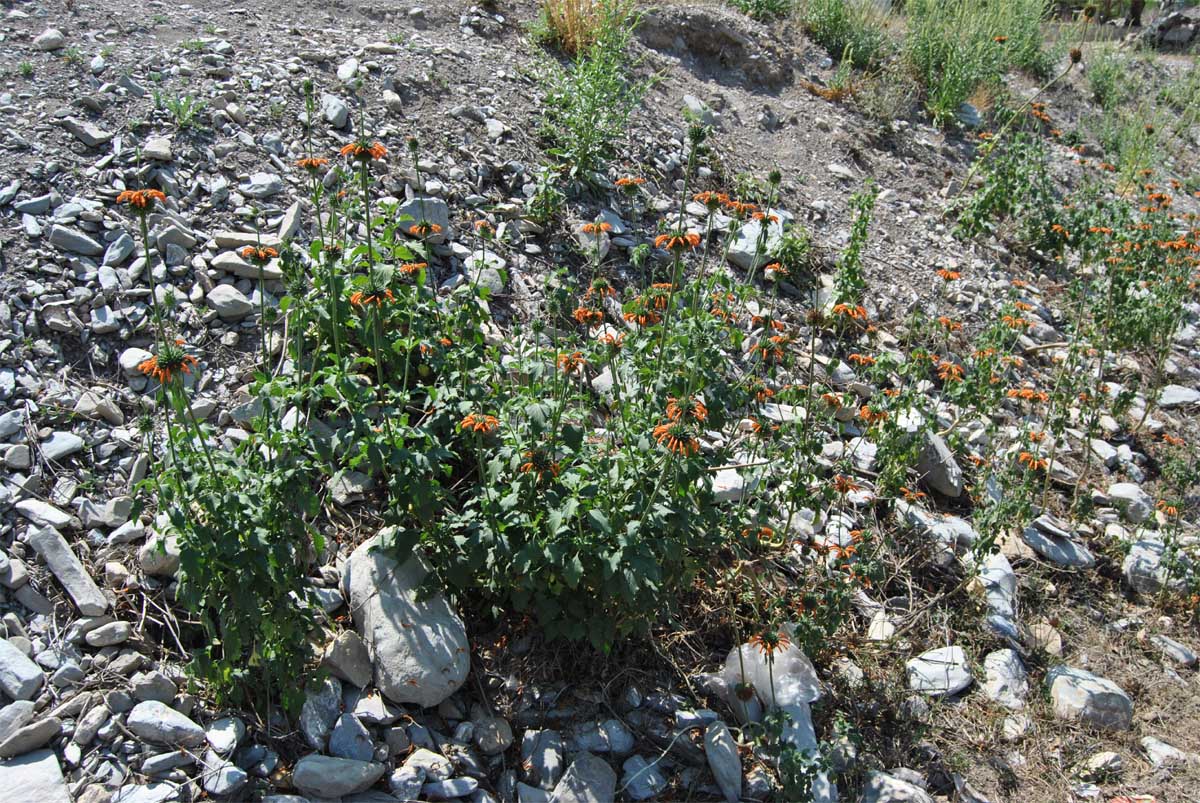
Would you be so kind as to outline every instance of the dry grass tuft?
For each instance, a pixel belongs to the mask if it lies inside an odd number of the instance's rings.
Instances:
[[[548,38],[569,55],[573,56],[584,51],[596,41],[607,16],[612,0],[543,0],[543,18]]]

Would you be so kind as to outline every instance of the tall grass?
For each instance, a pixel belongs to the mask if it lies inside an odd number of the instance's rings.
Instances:
[[[606,15],[606,6],[612,4],[607,0],[543,0],[541,18],[542,34],[550,43],[559,47],[567,54],[573,56],[585,51],[595,42],[598,37]]]
[[[893,44],[887,30],[888,13],[873,0],[801,0],[798,6],[799,21],[813,41],[825,48],[835,58],[845,58],[855,67],[862,69],[878,63],[892,50]]]
[[[1049,12],[1050,0],[997,0],[985,3],[978,0],[909,0],[905,5],[908,32],[904,42],[904,57],[925,89],[927,109],[938,123],[948,122],[963,104],[980,88],[997,82],[1010,69],[1023,69],[1041,77],[1047,77],[1054,65],[1043,46],[1042,22]]]

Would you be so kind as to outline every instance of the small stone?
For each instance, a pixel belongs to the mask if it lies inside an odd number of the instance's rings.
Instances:
[[[984,660],[986,678],[983,687],[985,693],[989,698],[1007,708],[1017,710],[1024,708],[1028,687],[1027,672],[1018,654],[1013,649],[1002,649],[988,654]]]
[[[336,798],[364,791],[373,785],[384,774],[385,766],[378,763],[358,761],[342,758],[310,754],[301,758],[293,768],[292,780],[296,789],[307,797]]]
[[[172,143],[169,137],[151,137],[146,140],[142,148],[142,156],[147,159],[155,161],[169,162],[173,160]]]
[[[340,633],[327,647],[323,659],[324,665],[337,677],[350,683],[359,688],[366,688],[372,680],[373,669],[370,656],[365,643],[357,633],[351,630],[347,630]]]
[[[1133,703],[1125,692],[1114,683],[1084,670],[1060,664],[1049,671],[1046,678],[1056,715],[1065,721],[1077,721],[1096,728],[1115,730],[1128,730],[1132,723]]]
[[[0,639],[0,688],[11,700],[32,700],[44,682],[43,672],[30,658],[7,639]]]
[[[32,41],[35,48],[40,51],[53,51],[63,48],[65,41],[65,35],[60,31],[53,28],[47,28]]]
[[[1153,736],[1148,736],[1141,739],[1140,744],[1146,752],[1153,766],[1157,768],[1174,765],[1186,765],[1188,761],[1188,754]]]
[[[512,743],[514,738],[511,727],[505,719],[498,717],[487,717],[475,724],[474,740],[476,745],[484,755],[496,755],[505,751]]]
[[[870,772],[863,788],[860,803],[934,803],[934,799],[929,794],[919,787],[893,776],[879,772]]]
[[[709,724],[705,733],[705,754],[708,764],[727,803],[736,803],[741,799],[742,781],[742,766],[737,747],[727,726],[721,720]]]
[[[1135,524],[1144,522],[1152,515],[1154,507],[1154,499],[1135,483],[1115,483],[1108,488],[1106,495],[1121,511],[1127,520]]]
[[[134,627],[128,622],[118,621],[103,625],[86,633],[85,640],[87,644],[94,647],[105,647],[123,643],[128,640]]]
[[[42,747],[53,738],[59,735],[62,730],[62,721],[56,717],[46,717],[35,722],[23,726],[13,732],[0,735],[0,759],[4,759],[25,754]]]
[[[58,761],[54,751],[46,749],[30,752],[13,759],[0,763],[0,789],[11,791],[19,789],[19,794],[11,803],[71,803],[72,797],[69,792]]]
[[[92,238],[78,231],[56,224],[51,226],[48,240],[53,245],[62,250],[86,256],[99,256],[105,251],[104,247]]]
[[[605,761],[584,750],[578,754],[555,787],[552,796],[555,803],[611,803],[615,798],[617,777],[615,772]]]
[[[1155,635],[1149,640],[1160,649],[1164,655],[1182,666],[1193,668],[1197,666],[1198,660],[1197,654],[1187,646],[1169,637],[1162,635]]]
[[[83,450],[85,445],[83,439],[71,432],[60,431],[52,433],[49,438],[41,443],[39,447],[44,457],[48,460],[56,462],[60,461]]]
[[[972,680],[965,653],[961,647],[951,646],[928,651],[906,663],[910,689],[936,697],[953,695],[966,688],[971,684]]]
[[[668,785],[667,780],[658,768],[657,763],[650,763],[643,757],[639,755],[633,755],[626,760],[622,766],[624,773],[621,780],[621,786],[630,797],[635,800],[644,800],[652,798],[661,793]]]
[[[329,740],[328,752],[333,756],[365,762],[369,762],[374,754],[374,745],[371,739],[371,735],[358,719],[352,713],[344,713],[338,719],[331,733]]]
[[[188,717],[159,701],[150,700],[138,703],[128,715],[126,725],[128,729],[140,738],[150,743],[195,747],[204,743],[206,739],[204,730]]]
[[[244,737],[246,732],[246,726],[240,718],[234,717],[224,717],[211,722],[204,732],[209,745],[218,755],[224,756],[228,755],[234,750]]]
[[[209,291],[206,297],[206,301],[210,307],[214,309],[222,320],[231,321],[237,321],[243,319],[253,311],[254,306],[245,295],[232,285],[220,284]]]
[[[300,729],[309,745],[318,750],[325,750],[326,742],[340,713],[342,693],[342,686],[336,678],[326,678],[316,687],[308,691],[300,713]]]
[[[435,781],[424,784],[421,790],[422,795],[431,800],[450,800],[466,796],[477,790],[479,783],[475,778],[467,777],[459,777],[439,781]]]

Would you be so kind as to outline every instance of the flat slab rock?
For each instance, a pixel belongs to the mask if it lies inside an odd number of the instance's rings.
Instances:
[[[110,607],[108,601],[60,533],[52,527],[46,527],[31,533],[28,537],[29,542],[43,559],[56,578],[63,586],[84,616],[100,616]]]
[[[934,799],[925,791],[914,785],[893,776],[878,772],[871,772],[863,789],[861,803],[934,803]]]
[[[311,754],[299,759],[293,771],[293,783],[298,791],[308,796],[322,798],[337,798],[366,790],[382,777],[386,768],[384,764]]]
[[[0,763],[0,790],[6,803],[72,803],[57,757],[52,750],[36,750]]]
[[[378,689],[393,702],[431,707],[436,706],[456,691],[466,679],[470,667],[468,642],[463,622],[441,594],[433,594],[419,600],[417,590],[429,570],[419,559],[413,558],[401,565],[379,546],[387,540],[382,533],[359,545],[346,562],[343,572],[343,586],[357,630],[374,655],[374,677]]]
[[[1022,540],[1042,557],[1058,565],[1070,568],[1090,568],[1095,565],[1096,559],[1087,547],[1078,541],[1065,523],[1050,516],[1041,516],[1022,532]]]

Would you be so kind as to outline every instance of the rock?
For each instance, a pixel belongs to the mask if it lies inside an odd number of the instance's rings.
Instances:
[[[557,803],[611,803],[615,798],[617,777],[615,771],[603,760],[586,751],[579,753],[553,790],[551,799]]]
[[[1186,387],[1173,384],[1169,384],[1162,388],[1158,403],[1159,408],[1166,410],[1175,409],[1181,407],[1200,404],[1200,389]]]
[[[335,129],[340,130],[345,127],[349,119],[349,110],[346,104],[339,97],[325,93],[320,97],[320,111],[325,120]]]
[[[422,795],[431,800],[449,800],[467,796],[478,788],[479,783],[475,778],[467,777],[459,777],[439,781],[435,781],[424,784],[421,790]]]
[[[83,450],[85,445],[83,439],[71,432],[59,431],[51,434],[49,438],[41,443],[39,447],[44,457],[48,460],[56,462],[60,461]]]
[[[922,789],[912,784],[890,775],[879,772],[869,772],[859,803],[934,803],[934,799]]]
[[[1115,483],[1108,488],[1106,495],[1121,511],[1124,517],[1132,523],[1137,524],[1144,522],[1152,515],[1154,507],[1154,499],[1135,483]]]
[[[989,698],[1007,708],[1014,710],[1023,710],[1029,687],[1026,670],[1018,654],[1013,649],[1001,649],[988,654],[984,660],[986,678],[983,687],[985,693]]]
[[[414,769],[419,769],[429,778],[436,780],[443,780],[449,778],[453,773],[453,766],[447,758],[426,748],[417,748],[404,762],[403,767]]]
[[[654,797],[666,789],[668,782],[655,763],[649,763],[643,756],[635,755],[627,759],[622,766],[624,773],[621,779],[621,786],[629,797],[635,800],[646,800]]]
[[[1115,730],[1127,730],[1132,725],[1133,703],[1122,689],[1114,683],[1084,670],[1063,665],[1058,665],[1049,671],[1046,678],[1056,715],[1063,720],[1077,722],[1097,728]]]
[[[1061,656],[1063,651],[1062,638],[1057,629],[1047,622],[1038,622],[1030,626],[1028,642],[1030,648],[1042,651],[1052,656]]]
[[[87,147],[94,148],[107,144],[113,138],[113,134],[102,130],[93,124],[74,118],[68,118],[59,122],[61,126]]]
[[[420,794],[426,778],[425,771],[419,767],[409,766],[402,766],[390,774],[388,781],[388,785],[392,795],[402,801],[416,800]]]
[[[16,731],[0,735],[0,759],[4,759],[25,754],[42,747],[49,741],[60,734],[62,730],[62,721],[57,717],[50,716],[20,727]]]
[[[93,647],[105,647],[123,643],[127,641],[132,633],[133,628],[130,622],[118,621],[103,625],[88,632],[85,637],[86,644]]]
[[[180,560],[180,553],[177,536],[173,534],[165,538],[158,533],[154,533],[148,541],[139,549],[138,554],[139,565],[146,574],[152,576],[173,576],[179,568]]]
[[[963,490],[963,473],[956,461],[954,455],[941,436],[933,432],[927,432],[919,455],[917,467],[926,485],[939,493],[952,498],[960,496]]]
[[[155,161],[169,162],[173,160],[172,143],[170,138],[162,136],[148,138],[145,142],[142,149],[142,156],[147,159]]]
[[[632,751],[635,744],[635,739],[628,729],[619,719],[609,719],[602,722],[580,723],[573,732],[572,739],[574,749],[600,753],[611,753],[615,755],[626,755]]]
[[[1042,515],[1023,531],[1022,540],[1041,556],[1061,566],[1072,568],[1090,568],[1095,565],[1096,560],[1087,547],[1075,540],[1074,535],[1068,532],[1064,523],[1049,515]]]
[[[248,773],[230,761],[224,759],[214,751],[210,750],[206,754],[203,761],[202,786],[210,795],[217,797],[228,797],[237,793],[245,786],[249,779]]]
[[[972,678],[965,653],[960,646],[950,646],[928,651],[906,663],[910,689],[935,697],[953,695],[966,688],[971,684]]]
[[[1184,587],[1183,572],[1172,572],[1164,562],[1166,548],[1164,543],[1148,533],[1141,533],[1142,537],[1132,544],[1122,566],[1124,577],[1129,586],[1139,593],[1149,595],[1155,594],[1164,588],[1181,591]],[[1180,555],[1176,558],[1182,561],[1185,568],[1190,564],[1185,555]]]
[[[705,732],[704,748],[708,764],[727,803],[736,803],[741,799],[742,781],[742,766],[737,747],[727,726],[722,721],[715,721],[708,725]]]
[[[422,560],[414,556],[402,565],[387,555],[385,548],[374,548],[387,542],[386,533],[367,540],[351,554],[343,569],[343,587],[357,629],[374,655],[375,681],[381,692],[394,702],[416,704],[425,707],[435,706],[455,692],[465,680],[470,667],[469,648],[463,623],[441,594],[435,593],[418,598],[417,590],[429,570]]]
[[[367,647],[360,636],[354,631],[343,631],[328,645],[324,653],[323,662],[333,675],[354,685],[359,688],[364,688],[370,684],[373,674],[373,667]]]
[[[812,663],[803,652],[793,643],[775,654],[773,664],[769,666],[763,655],[753,644],[746,643],[740,646],[742,655],[741,662],[738,656],[738,648],[732,649],[726,658],[723,674],[731,690],[742,680],[741,669],[745,666],[745,681],[753,685],[759,699],[766,705],[776,704],[781,707],[797,703],[810,703],[821,697],[821,684]]]
[[[108,601],[58,531],[51,527],[46,527],[31,533],[28,537],[30,543],[42,558],[84,616],[100,616],[110,607]]]
[[[68,527],[79,524],[74,517],[50,504],[37,499],[23,499],[15,504],[14,508],[36,525],[51,527]]]
[[[1182,666],[1193,668],[1197,665],[1199,659],[1195,652],[1185,645],[1164,635],[1155,635],[1149,640],[1160,649],[1164,655]]]
[[[219,284],[206,294],[206,301],[211,308],[215,310],[220,318],[227,321],[237,321],[243,319],[253,311],[254,307],[248,298],[233,285]]]
[[[131,690],[134,697],[140,701],[156,701],[161,703],[168,704],[173,700],[177,692],[176,683],[160,671],[152,671],[150,672],[138,672],[131,680]]]
[[[263,172],[255,172],[248,180],[241,183],[238,188],[242,194],[255,199],[264,199],[275,195],[284,190],[285,185],[280,175]]]
[[[33,40],[33,45],[36,50],[47,52],[62,49],[65,43],[65,35],[60,31],[53,28],[47,28]]]
[[[51,226],[48,241],[53,245],[62,250],[86,256],[98,256],[104,252],[104,247],[92,238],[80,232],[56,224]]]
[[[125,417],[123,413],[112,399],[93,391],[87,391],[81,395],[74,408],[75,413],[91,418],[100,418],[115,426],[122,426],[125,422]]]
[[[130,731],[145,741],[155,744],[189,747],[196,747],[206,742],[205,731],[189,718],[160,701],[148,700],[137,704],[128,715],[126,726]]]
[[[292,780],[295,788],[303,794],[311,797],[328,798],[337,798],[363,791],[370,787],[383,775],[386,767],[382,764],[312,754],[302,757],[293,768]]]
[[[7,639],[0,639],[0,689],[12,700],[31,700],[42,686],[44,679],[43,671],[27,656]]]
[[[481,752],[487,756],[497,755],[505,751],[512,743],[514,738],[511,727],[505,719],[498,717],[487,717],[475,723],[474,742]]]
[[[204,732],[209,745],[219,756],[227,756],[234,750],[244,737],[246,732],[246,727],[243,721],[237,717],[223,717],[210,723]]]
[[[782,240],[783,230],[781,223],[773,222],[768,224],[764,241],[759,248],[759,239],[763,232],[762,223],[758,221],[750,221],[743,225],[728,246],[728,258],[730,262],[747,271],[758,268],[772,261],[772,255],[777,251]]]
[[[342,686],[336,679],[326,678],[314,689],[310,689],[302,706],[299,724],[308,744],[317,750],[324,750],[331,731],[339,716],[342,698]]]
[[[72,803],[57,757],[53,750],[38,750],[7,761],[0,763],[0,789],[6,790],[5,796],[9,803]]]
[[[373,758],[374,748],[370,734],[358,719],[351,713],[343,713],[336,722],[329,739],[328,752],[334,756],[368,763]]]
[[[1095,779],[1118,774],[1123,770],[1124,765],[1122,757],[1118,754],[1110,751],[1103,751],[1093,755],[1084,763],[1082,776],[1087,779]]]
[[[1153,736],[1146,736],[1140,740],[1140,744],[1146,752],[1152,765],[1157,768],[1174,765],[1186,765],[1188,761],[1188,754]]]
[[[523,734],[521,748],[523,766],[527,767],[525,777],[528,782],[545,789],[552,789],[561,777],[564,768],[562,739],[558,731],[550,729],[528,730]]]
[[[359,70],[359,61],[355,58],[351,57],[340,64],[336,70],[336,74],[340,82],[349,84],[353,82],[357,77]]]
[[[425,221],[440,227],[440,232],[431,234],[425,239],[432,244],[439,244],[446,241],[450,231],[450,222],[449,207],[445,201],[437,198],[427,197],[417,197],[402,204],[396,211],[396,218],[401,229],[407,233],[414,224]]]

